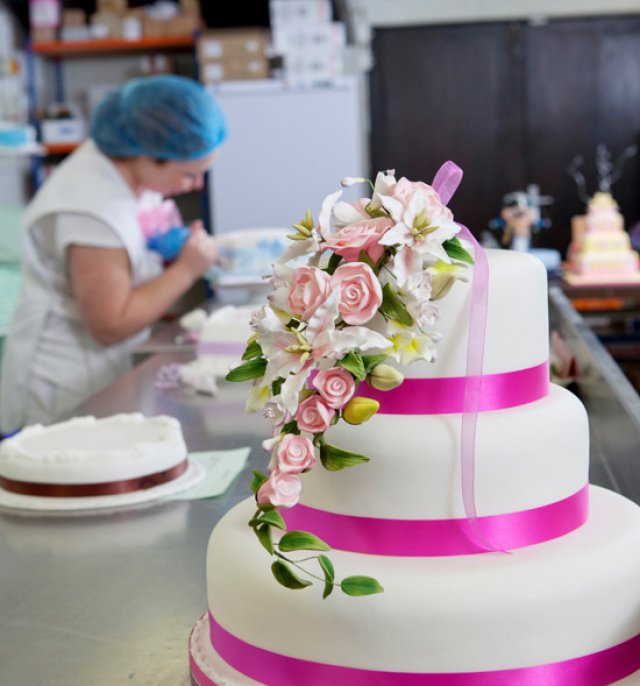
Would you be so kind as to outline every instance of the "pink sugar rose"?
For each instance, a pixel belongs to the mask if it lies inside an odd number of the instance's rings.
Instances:
[[[331,292],[330,277],[327,273],[313,266],[303,266],[296,269],[293,277],[293,281],[288,296],[288,304],[291,312],[305,320],[309,319],[320,305],[325,302]]]
[[[384,246],[380,245],[379,241],[382,235],[395,224],[389,217],[365,219],[346,225],[327,238],[324,247],[332,250],[349,262],[359,261],[359,255],[362,250],[366,251],[372,261],[376,262],[381,256],[384,250]]]
[[[394,185],[391,196],[400,201],[406,208],[415,193],[422,195],[426,201],[427,213],[430,219],[442,216],[451,220],[453,216],[452,212],[442,203],[439,194],[430,186],[422,182],[412,182],[403,177]]]
[[[382,302],[382,289],[378,280],[372,269],[367,264],[360,262],[352,262],[338,267],[331,278],[331,287],[340,286],[340,298],[338,308],[343,321],[352,325],[362,324],[370,320],[376,313]]]
[[[301,483],[297,475],[291,474],[285,474],[274,471],[258,490],[256,495],[257,503],[261,505],[266,505],[270,504],[276,507],[285,507],[290,508],[297,504],[301,490]]]
[[[297,423],[300,430],[311,433],[321,433],[327,430],[335,413],[334,409],[327,406],[319,395],[312,395],[300,404],[296,416]]]
[[[315,387],[330,408],[341,409],[351,398],[355,391],[355,382],[353,377],[345,368],[336,367],[318,372],[313,381]]]
[[[310,439],[304,436],[292,434],[285,434],[277,447],[276,452],[278,471],[287,474],[298,474],[311,468],[316,464],[315,449],[313,444]]]

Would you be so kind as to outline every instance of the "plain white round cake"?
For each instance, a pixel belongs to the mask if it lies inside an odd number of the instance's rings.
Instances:
[[[45,484],[96,484],[134,479],[174,468],[186,460],[188,453],[179,421],[169,416],[146,417],[139,413],[115,415],[101,419],[90,416],[76,418],[48,426],[36,425],[28,427],[0,443],[0,477],[18,482]]]

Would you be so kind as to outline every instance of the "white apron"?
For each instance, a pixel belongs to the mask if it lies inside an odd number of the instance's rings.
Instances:
[[[23,284],[20,298],[5,347],[0,382],[0,430],[5,433],[32,423],[49,423],[69,411],[129,369],[131,349],[148,335],[147,330],[119,344],[104,346],[91,337],[83,323],[72,291],[64,251],[53,260],[41,252],[34,232],[55,231],[56,215],[71,213],[95,218],[112,230],[128,253],[134,286],[147,281],[161,273],[161,261],[157,255],[148,251],[136,215],[136,197],[110,160],[100,152],[92,141],[87,141],[56,170],[39,191],[25,214],[23,238]]]

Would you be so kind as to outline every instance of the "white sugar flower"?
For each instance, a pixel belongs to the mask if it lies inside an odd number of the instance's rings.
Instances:
[[[386,170],[386,172],[379,172],[376,177],[373,196],[370,205],[371,209],[380,209],[383,205],[383,196],[390,196],[396,184],[395,170]]]
[[[265,404],[263,410],[263,416],[269,421],[272,426],[277,426],[283,424],[286,420],[287,415],[282,405],[277,402],[277,400],[273,399]]]
[[[349,187],[361,183],[366,183],[368,180],[362,177],[344,177],[341,181],[341,186],[345,187]]]
[[[435,360],[436,354],[435,344],[440,338],[440,334],[435,332],[427,333],[415,333],[410,327],[406,327],[393,320],[389,320],[387,324],[387,334],[392,342],[392,348],[385,351],[394,359],[403,365],[407,365],[416,360],[422,359],[430,362]]]
[[[397,245],[411,249],[423,257],[428,257],[433,260],[451,261],[442,244],[453,237],[460,231],[460,227],[450,219],[443,215],[430,217],[428,213],[429,209],[425,195],[418,193],[414,193],[406,209],[400,202],[392,198],[384,198],[385,207],[390,210],[393,219],[397,222],[380,240],[381,245]]]

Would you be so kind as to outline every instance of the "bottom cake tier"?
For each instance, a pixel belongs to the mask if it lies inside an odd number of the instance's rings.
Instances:
[[[386,591],[380,595],[353,598],[336,591],[325,601],[320,598],[322,586],[297,592],[280,587],[270,574],[270,559],[246,525],[255,508],[251,498],[232,509],[213,530],[207,556],[208,602],[215,646],[209,650],[207,630],[194,631],[199,646],[191,658],[207,649],[210,663],[230,669],[218,683],[246,685],[260,683],[288,686],[331,684],[419,685],[424,684],[567,684],[587,686],[640,682],[640,507],[607,489],[591,487],[590,520],[576,531],[555,540],[511,552],[432,558],[385,557],[331,551],[338,579],[355,573],[376,576]]]

